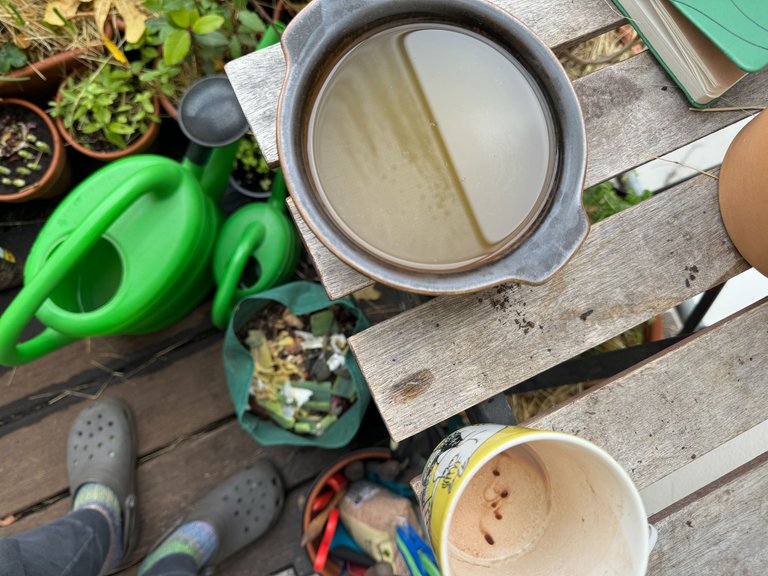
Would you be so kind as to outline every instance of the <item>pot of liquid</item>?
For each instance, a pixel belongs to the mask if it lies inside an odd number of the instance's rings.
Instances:
[[[482,0],[347,1],[314,0],[289,25],[281,41],[288,65],[278,113],[278,149],[288,188],[308,226],[336,256],[365,275],[399,289],[430,294],[469,292],[511,281],[543,283],[566,263],[587,236],[588,223],[581,201],[586,165],[584,123],[575,93],[556,57],[530,30],[503,9]]]

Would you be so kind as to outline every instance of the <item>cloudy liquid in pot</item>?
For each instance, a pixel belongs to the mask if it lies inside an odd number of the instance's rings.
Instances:
[[[307,130],[307,154],[315,190],[335,222],[360,246],[385,260],[403,267],[437,271],[453,270],[478,262],[501,250],[527,230],[543,208],[551,183],[554,164],[555,136],[549,110],[532,78],[510,54],[480,35],[440,23],[395,26],[360,42],[335,65],[315,99]]]

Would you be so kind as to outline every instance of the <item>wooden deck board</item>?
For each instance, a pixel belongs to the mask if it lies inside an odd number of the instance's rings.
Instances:
[[[717,487],[705,495],[695,497],[686,505],[655,523],[659,533],[658,543],[650,558],[649,576],[685,575],[708,576],[736,575],[755,576],[765,574],[768,563],[768,532],[764,529],[768,511],[768,459],[765,455],[744,466],[744,470],[718,483]]]
[[[0,409],[0,422],[8,412],[3,407],[41,392],[41,388],[51,391],[76,387],[90,382],[99,383],[109,377],[109,371],[127,373],[147,362],[164,350],[213,331],[210,319],[210,304],[206,302],[180,321],[162,331],[152,334],[137,336],[119,336],[82,340],[55,351],[34,362],[15,367],[0,367],[0,387],[2,402]],[[23,403],[13,407],[24,408]]]
[[[719,215],[716,182],[703,175],[597,224],[571,262],[548,282],[539,286],[510,285],[469,295],[438,298],[353,336],[350,341],[379,409],[393,438],[399,440],[411,435],[586,350],[745,270],[747,266],[730,242]]]
[[[296,565],[300,574],[310,574],[308,562],[300,545],[300,501],[308,487],[307,483],[327,465],[328,461],[340,455],[340,450],[323,451],[296,447],[260,447],[242,430],[237,422],[232,421],[213,431],[181,441],[178,445],[140,465],[138,471],[139,507],[142,526],[141,541],[135,558],[142,558],[154,543],[177,518],[184,514],[195,501],[225,478],[259,459],[267,458],[277,466],[286,484],[286,498],[284,512],[278,524],[262,539],[222,566],[222,574],[268,574],[290,565]],[[71,508],[71,499],[67,497],[48,507],[0,530],[0,537],[22,532],[63,516]],[[123,574],[135,574],[136,567],[125,570]],[[254,571],[254,565],[258,565],[258,571]]]
[[[221,359],[221,341],[215,338],[186,351],[187,356],[175,362],[169,357],[162,368],[110,386],[104,393],[104,397],[118,397],[127,401],[135,411],[139,432],[139,454],[146,454],[163,446],[183,435],[192,433],[234,412],[226,387]],[[0,500],[0,517],[23,509],[67,488],[65,455],[66,437],[71,424],[84,405],[84,401],[62,400],[66,407],[51,412],[41,420],[15,430],[0,437],[0,476],[3,480],[3,496]]]

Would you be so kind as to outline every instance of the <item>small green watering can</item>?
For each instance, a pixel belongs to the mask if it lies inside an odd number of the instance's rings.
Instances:
[[[40,233],[28,257],[24,273],[25,286],[0,318],[0,364],[12,365],[28,362],[78,339],[96,336],[149,333],[170,325],[190,312],[213,286],[210,262],[222,220],[217,204],[225,190],[239,141],[248,126],[225,76],[204,78],[188,90],[180,104],[180,125],[192,142],[182,163],[161,156],[143,155],[131,157],[107,165],[78,185],[58,207]],[[34,315],[46,326],[43,332],[23,343],[17,341]]]
[[[281,172],[277,170],[270,198],[265,202],[251,203],[239,209],[224,224],[214,253],[213,272],[218,286],[212,306],[212,321],[219,328],[227,327],[234,305],[242,299],[283,283],[292,277],[300,258],[300,242],[295,227],[286,213],[286,185]]]

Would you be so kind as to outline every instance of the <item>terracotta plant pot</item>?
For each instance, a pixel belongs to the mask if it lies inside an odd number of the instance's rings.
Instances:
[[[79,143],[76,139],[66,128],[61,117],[57,117],[55,120],[59,132],[66,142],[73,148],[84,155],[103,162],[108,162],[132,155],[142,153],[149,150],[158,136],[160,128],[160,123],[151,122],[146,132],[140,137],[125,148],[107,152],[101,152],[92,150]],[[159,115],[160,107],[158,99],[155,95],[154,100],[154,111],[155,115]],[[61,89],[66,83],[66,79],[60,86],[56,96],[57,104],[61,99]]]
[[[69,75],[83,67],[83,63],[77,58],[84,53],[81,49],[57,54],[4,75],[9,78],[28,78],[28,80],[12,82],[0,81],[0,97],[19,95],[33,96],[53,94],[62,81]]]
[[[738,251],[748,263],[764,275],[768,275],[768,174],[765,169],[765,162],[768,155],[768,112],[764,111],[751,120],[738,134],[729,147],[722,165],[719,182],[719,204],[726,231]]]
[[[163,94],[158,95],[160,105],[165,112],[175,121],[178,121],[178,110],[168,97]]]
[[[14,98],[0,99],[0,115],[4,108],[12,106],[22,107],[28,109],[41,119],[51,136],[52,144],[51,149],[52,157],[50,165],[46,171],[36,183],[23,189],[16,194],[0,195],[0,202],[21,202],[34,199],[53,197],[63,193],[68,187],[70,174],[63,143],[55,126],[50,117],[41,109],[37,106],[24,100]]]
[[[347,454],[318,476],[309,491],[304,509],[302,520],[302,534],[306,531],[313,516],[312,511],[312,506],[318,496],[326,486],[328,480],[336,474],[343,471],[347,465],[355,461],[376,460],[389,460],[392,456],[389,450],[381,448],[370,448],[356,451]],[[320,573],[324,576],[339,576],[341,572],[341,567],[333,558],[329,556],[324,568]],[[320,538],[309,542],[305,546],[311,562],[314,563]]]

